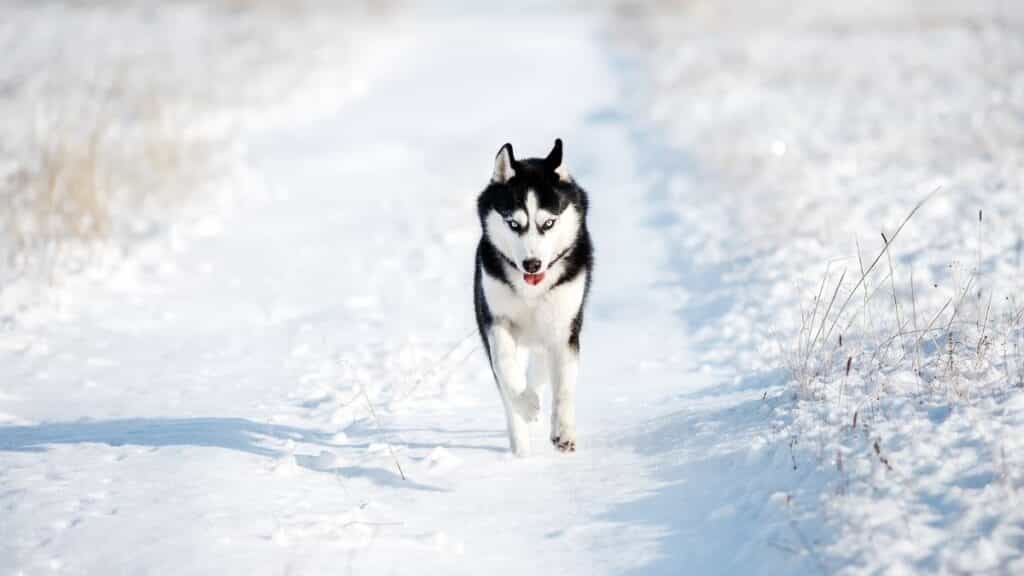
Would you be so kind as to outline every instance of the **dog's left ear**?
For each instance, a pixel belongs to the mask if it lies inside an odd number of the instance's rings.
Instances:
[[[545,166],[552,172],[558,175],[559,179],[563,181],[569,181],[571,178],[566,167],[562,162],[563,154],[563,146],[561,138],[556,138],[553,148],[545,159]]]
[[[515,159],[511,143],[505,143],[500,149],[495,158],[495,162],[492,177],[492,182],[503,184],[507,182],[515,175]]]

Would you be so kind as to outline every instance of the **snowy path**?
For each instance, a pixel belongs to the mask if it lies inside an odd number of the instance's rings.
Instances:
[[[665,188],[672,169],[653,135],[634,125],[620,90],[628,67],[611,57],[597,20],[507,20],[502,30],[475,20],[418,21],[402,30],[403,57],[356,102],[331,118],[251,141],[252,188],[242,193],[222,235],[193,244],[170,263],[171,272],[142,286],[111,287],[83,295],[73,320],[10,335],[0,361],[5,382],[0,403],[7,424],[0,431],[0,571],[4,573],[233,573],[529,573],[590,574],[631,572],[768,573],[811,568],[816,559],[796,521],[771,494],[793,483],[790,451],[772,435],[774,382],[744,380],[730,370],[730,354],[745,353],[720,339],[715,363],[686,336],[714,319],[731,295],[716,276],[700,276],[663,231],[677,218]],[[512,140],[519,155],[541,155],[557,135],[565,139],[568,165],[591,194],[599,270],[585,328],[579,402],[580,452],[568,458],[551,450],[543,424],[533,430],[534,456],[522,461],[508,456],[499,400],[472,330],[471,261],[478,233],[473,206],[499,144]],[[391,444],[408,480],[399,476],[387,445]],[[367,400],[372,400],[380,425],[368,416]],[[508,82],[526,69],[530,82]]]

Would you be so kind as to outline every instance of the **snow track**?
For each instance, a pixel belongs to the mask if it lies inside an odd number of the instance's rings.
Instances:
[[[712,321],[729,292],[714,273],[698,272],[666,232],[679,210],[666,190],[667,177],[688,167],[666,161],[655,134],[631,123],[623,81],[632,79],[612,63],[598,19],[584,17],[507,18],[501,24],[470,18],[409,20],[394,31],[404,55],[369,85],[364,96],[330,117],[250,137],[246,144],[252,177],[219,236],[199,240],[170,257],[173,273],[121,290],[98,285],[76,295],[75,314],[68,321],[6,329],[0,365],[0,573],[352,573],[565,574],[806,571],[816,566],[815,520],[806,521],[782,489],[814,477],[794,468],[799,450],[779,436],[775,414],[782,379],[747,379],[730,367],[730,355],[750,352],[725,340],[695,344],[686,336]],[[471,301],[472,255],[479,232],[473,205],[499,145],[510,140],[522,156],[541,154],[556,136],[564,138],[569,169],[590,193],[598,267],[583,337],[579,408],[579,452],[568,457],[551,449],[543,423],[532,430],[534,455],[521,461],[508,455],[501,404],[475,337]]]

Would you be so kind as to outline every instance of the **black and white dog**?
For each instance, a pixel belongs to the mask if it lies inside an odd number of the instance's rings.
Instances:
[[[516,161],[511,144],[505,144],[498,152],[491,181],[478,198],[478,211],[483,233],[476,252],[474,298],[477,323],[505,408],[511,450],[521,457],[529,452],[528,422],[536,421],[540,410],[538,393],[549,380],[552,384],[551,442],[562,452],[574,452],[576,447],[575,393],[583,309],[590,286],[593,264],[593,250],[586,224],[588,201],[585,191],[574,182],[562,164],[562,141],[558,139],[548,157]]]

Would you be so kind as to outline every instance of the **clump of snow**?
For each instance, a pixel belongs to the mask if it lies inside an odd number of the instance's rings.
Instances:
[[[438,446],[431,451],[427,457],[427,466],[430,474],[436,475],[448,473],[461,465],[461,459],[454,455],[442,446]]]

